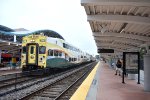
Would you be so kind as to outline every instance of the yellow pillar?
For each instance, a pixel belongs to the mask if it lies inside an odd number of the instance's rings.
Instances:
[[[16,57],[12,57],[12,67],[15,68],[16,66]]]

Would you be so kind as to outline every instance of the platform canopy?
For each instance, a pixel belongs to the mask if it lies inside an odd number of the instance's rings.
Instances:
[[[21,48],[21,40],[19,34],[18,36],[13,33],[14,32],[16,32],[14,30],[8,27],[1,25],[0,26],[0,56],[2,52],[3,53],[13,53],[17,54],[17,52],[19,52]]]
[[[81,0],[81,4],[84,8],[87,15],[87,19],[91,27],[92,32],[97,46],[97,48],[114,49],[117,53],[119,52],[130,51],[134,52],[139,50],[141,45],[147,43],[145,44],[150,43],[150,0]]]

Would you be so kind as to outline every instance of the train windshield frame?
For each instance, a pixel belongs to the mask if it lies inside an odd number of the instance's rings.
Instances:
[[[26,52],[26,47],[25,45],[22,49],[22,53],[25,54]]]
[[[46,51],[46,47],[44,46],[40,46],[39,49],[39,54],[45,54]]]

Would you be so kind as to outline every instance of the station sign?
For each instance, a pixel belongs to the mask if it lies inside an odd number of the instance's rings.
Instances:
[[[98,53],[114,53],[114,49],[98,49]]]
[[[138,52],[123,52],[123,66],[122,70],[123,68],[122,79],[122,83],[126,83],[124,81],[124,75],[131,74],[138,74],[138,82],[136,83],[140,84],[140,53]]]
[[[126,60],[126,64],[125,62],[126,68],[126,73],[131,74],[138,74],[138,55],[134,54],[129,54],[131,53],[127,54],[126,55],[126,59],[125,57]]]

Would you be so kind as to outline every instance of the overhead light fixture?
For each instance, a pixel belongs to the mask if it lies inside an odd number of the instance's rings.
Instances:
[[[120,33],[121,33],[125,30],[123,28]]]
[[[112,41],[112,45],[113,45],[115,41]]]
[[[120,27],[119,33],[121,33],[125,30],[125,26],[126,27],[128,23],[124,23],[121,28]]]
[[[101,29],[101,33],[104,34],[106,31],[107,30],[106,27],[104,27]]]

